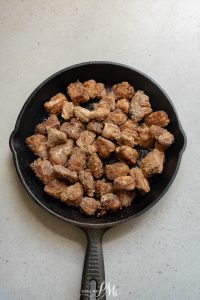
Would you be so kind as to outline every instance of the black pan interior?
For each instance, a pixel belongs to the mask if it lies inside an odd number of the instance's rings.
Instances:
[[[12,134],[10,140],[10,146],[14,156],[15,165],[19,176],[25,188],[35,201],[52,213],[72,223],[82,226],[90,226],[97,227],[110,226],[122,222],[143,212],[149,208],[154,204],[162,197],[169,187],[173,180],[180,164],[181,156],[186,144],[186,139],[174,107],[169,98],[166,94],[154,81],[144,74],[136,70],[123,65],[106,62],[92,62],[77,65],[70,67],[56,73],[42,83],[29,97],[21,111],[17,121],[15,129]],[[55,94],[59,92],[66,93],[66,85],[77,80],[84,81],[92,78],[103,83],[108,87],[116,83],[123,81],[127,81],[131,83],[136,90],[140,89],[145,91],[149,95],[152,106],[154,110],[165,110],[168,114],[171,121],[168,128],[175,136],[175,142],[166,153],[166,161],[164,170],[162,174],[152,178],[151,187],[151,192],[144,196],[140,196],[136,198],[131,206],[115,214],[109,214],[102,218],[92,217],[88,217],[82,214],[77,210],[63,204],[43,192],[43,185],[35,176],[29,166],[35,158],[24,142],[25,138],[33,134],[35,126],[47,116],[43,108],[43,103],[48,100]]]

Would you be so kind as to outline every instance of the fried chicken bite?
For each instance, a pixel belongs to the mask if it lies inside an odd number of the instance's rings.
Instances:
[[[122,110],[118,109],[117,109],[113,111],[109,113],[109,114],[105,121],[109,123],[112,123],[118,125],[118,126],[121,125],[126,122],[127,118],[128,118],[127,115],[122,112]]]
[[[174,138],[173,134],[171,134],[168,130],[161,127],[159,126],[153,125],[151,126],[150,127],[150,132],[153,137],[166,149],[167,148],[174,142]]]
[[[70,183],[74,183],[78,181],[78,176],[76,171],[72,171],[65,167],[60,165],[54,165],[53,168],[54,173],[55,177],[61,179],[66,180]]]
[[[103,165],[101,160],[97,154],[95,153],[93,154],[89,157],[87,165],[89,169],[92,173],[93,174],[94,178],[98,179],[102,177],[103,173]]]
[[[109,182],[105,181],[105,179],[101,180],[97,180],[95,183],[95,194],[98,198],[105,194],[111,193],[113,190],[112,184]]]
[[[110,140],[113,140],[119,138],[120,134],[120,130],[118,126],[114,124],[110,123],[105,123],[102,133],[102,135],[105,139],[106,138]]]
[[[115,178],[113,184],[114,190],[119,190],[130,191],[135,189],[135,179],[131,176],[120,176]]]
[[[57,94],[50,99],[49,101],[44,103],[44,107],[46,111],[47,111],[51,114],[55,114],[56,115],[60,114],[62,111],[63,105],[67,100],[66,96],[64,94],[60,93]]]
[[[141,123],[141,127],[140,125],[137,130],[138,132],[138,145],[142,148],[153,148],[154,142],[154,138],[151,133],[150,130],[150,129],[144,122],[142,125]]]
[[[50,148],[55,146],[61,144],[65,143],[67,140],[67,135],[64,133],[54,128],[48,127],[48,125],[46,129],[48,137],[47,138],[47,147],[49,147]]]
[[[87,123],[88,123],[92,116],[92,112],[89,110],[80,106],[76,106],[75,108],[74,106],[74,114],[76,118],[82,122]]]
[[[92,80],[85,81],[83,84],[84,87],[90,98],[94,99],[95,98],[101,99],[102,98],[106,95],[106,91],[103,83],[97,83],[95,80],[91,79]]]
[[[98,121],[94,120],[90,120],[92,121],[89,121],[86,128],[88,129],[86,130],[92,131],[97,134],[101,134],[103,129],[103,122]]]
[[[76,140],[79,138],[81,132],[85,130],[84,124],[75,118],[73,118],[69,121],[71,122],[65,122],[61,125],[60,130],[62,132],[66,133],[69,138]]]
[[[78,82],[72,83],[67,87],[67,92],[71,99],[74,105],[79,105],[81,103],[88,102],[90,97],[89,96],[89,95],[83,84],[81,82],[77,81]]]
[[[79,207],[81,211],[87,215],[91,216],[96,214],[95,213],[99,210],[98,209],[100,208],[100,202],[94,199],[95,198],[87,197],[83,197],[79,204]]]
[[[132,189],[132,191],[124,191],[118,190],[120,191],[116,191],[117,196],[122,206],[122,207],[126,207],[130,206],[135,197],[135,193]]]
[[[138,136],[136,131],[129,129],[126,129],[122,130],[120,134],[117,138],[117,141],[118,145],[126,145],[130,147],[134,147],[135,143],[136,145],[137,143],[135,139],[135,137],[137,138]]]
[[[78,182],[72,185],[68,186],[66,190],[62,192],[60,196],[61,200],[62,201],[66,203],[67,205],[71,206],[75,206],[77,207],[82,199],[83,195],[83,190],[82,185]]]
[[[38,158],[30,165],[36,176],[45,184],[49,183],[51,181],[55,178],[53,170],[53,166],[49,160],[43,160],[40,158]]]
[[[59,129],[60,127],[60,123],[56,115],[51,114],[50,116],[41,123],[40,123],[36,126],[35,133],[37,134],[46,135],[46,130],[47,126],[52,128]]]
[[[39,134],[35,134],[25,139],[26,143],[31,150],[35,155],[40,157],[44,159],[46,159],[48,157],[47,146],[47,138],[43,135]]]
[[[86,130],[82,132],[81,133],[76,143],[82,151],[87,153],[90,154],[97,152],[97,148],[95,142],[94,144],[96,134],[95,133],[91,131]]]
[[[110,141],[109,140],[102,137],[98,137],[96,141],[97,149],[98,154],[103,158],[107,158],[112,152],[114,152],[116,147],[114,143]]]
[[[124,98],[119,100],[118,99],[116,106],[117,108],[122,110],[124,113],[128,113],[129,109],[129,105],[130,103],[128,102],[130,101]]]
[[[116,194],[110,193],[102,195],[102,196],[100,200],[101,210],[99,214],[96,216],[102,216],[106,214],[106,212],[114,212],[122,208],[121,205],[121,204]]]
[[[68,101],[65,101],[62,108],[62,112],[61,114],[62,118],[66,121],[70,120],[72,118],[74,113],[73,114],[74,107],[73,103]]]
[[[142,91],[138,90],[135,94],[130,103],[129,112],[130,115],[132,119],[136,122],[141,121],[144,117],[152,112],[152,110],[151,105],[149,101],[149,97]]]
[[[61,194],[66,191],[68,187],[67,184],[59,180],[55,179],[45,185],[44,190],[46,193],[55,198],[61,200]]]
[[[154,149],[151,151],[141,160],[140,167],[145,177],[150,177],[155,174],[160,174],[162,173],[165,159],[165,155],[164,152],[160,152],[159,150],[155,149]]]
[[[60,165],[65,165],[67,161],[68,158],[72,152],[74,147],[74,143],[72,139],[67,139],[66,143],[52,147],[49,151],[49,159],[52,163]]]
[[[122,176],[126,176],[129,172],[129,168],[127,164],[123,162],[118,162],[111,164],[107,164],[105,167],[105,172],[106,176],[109,180],[113,180],[117,177]]]
[[[135,92],[134,88],[127,82],[123,82],[118,84],[113,85],[112,90],[114,93],[117,100],[120,99],[124,98],[129,99],[130,99],[134,96]]]
[[[91,119],[94,119],[98,121],[102,121],[107,117],[108,117],[110,113],[110,109],[108,108],[106,108],[106,106],[107,104],[100,107],[101,106],[95,106],[95,108],[92,112],[91,110]]]
[[[148,181],[145,177],[141,169],[137,167],[136,168],[132,168],[130,171],[130,175],[135,179],[135,185],[138,190],[142,193],[145,194],[143,193],[148,193],[150,190],[150,186]]]
[[[131,147],[124,145],[116,148],[116,153],[117,157],[119,160],[123,160],[127,162],[127,163],[134,164],[137,162],[138,156],[138,152],[134,149]]]
[[[80,183],[81,183],[83,188],[85,192],[88,197],[93,197],[94,195],[95,188],[93,175],[92,174],[90,171],[91,170],[83,170],[81,171],[80,171],[78,175]]]
[[[106,94],[100,102],[102,103],[106,103],[108,109],[109,107],[110,111],[114,111],[116,107],[115,98],[115,96],[113,92],[110,92]]]
[[[149,114],[149,115],[145,117],[145,121],[144,119],[146,125],[148,126],[155,125],[162,127],[164,127],[168,125],[170,121],[168,116],[166,112],[164,111],[156,111]]]
[[[86,155],[79,147],[75,147],[68,161],[68,168],[72,171],[80,172],[82,170],[86,168]]]
[[[138,123],[130,119],[128,119],[125,123],[119,126],[122,131],[127,129],[132,130],[137,132],[137,129],[139,125]]]
[[[155,143],[154,148],[162,152],[166,151],[165,150],[165,147],[159,143],[159,142],[155,140]]]

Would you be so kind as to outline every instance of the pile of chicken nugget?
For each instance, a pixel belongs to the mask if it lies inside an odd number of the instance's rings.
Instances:
[[[26,138],[27,145],[38,158],[30,165],[35,174],[44,184],[44,191],[53,197],[70,206],[77,207],[83,214],[103,216],[107,213],[113,213],[125,207],[130,206],[135,197],[136,191],[142,195],[150,191],[149,177],[162,173],[165,160],[165,151],[174,141],[174,136],[165,128],[169,123],[169,117],[165,111],[153,111],[148,96],[141,90],[135,91],[133,86],[126,82],[115,84],[108,92],[103,83],[98,83],[94,80],[88,80],[83,83],[79,81],[69,84],[66,95],[59,93],[52,97],[49,101],[44,103],[44,109],[49,113],[49,117],[36,126],[34,135]],[[146,155],[141,158],[139,154],[140,149],[147,149]],[[84,108],[86,102],[91,103],[91,110]]]

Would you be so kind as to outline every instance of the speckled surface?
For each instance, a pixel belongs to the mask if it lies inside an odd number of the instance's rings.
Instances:
[[[147,213],[135,220],[106,232],[103,243],[107,281],[118,286],[118,297],[108,296],[108,299],[133,300],[175,300],[200,300],[200,228],[199,173],[200,161],[199,150],[200,128],[199,123],[200,103],[199,99],[200,91],[199,81],[200,77],[200,4],[198,0],[172,1],[155,0],[97,1],[76,0],[72,1],[20,1],[9,0],[0,2],[0,83],[1,89],[0,112],[0,179],[0,300],[43,300],[50,299],[59,300],[78,299],[86,241],[83,234],[80,230],[49,215],[36,205],[24,191],[15,172],[11,155],[8,145],[8,138],[14,126],[16,118],[25,100],[37,85],[47,77],[56,71],[74,63],[92,60],[109,60],[124,63],[144,71],[156,80],[169,94],[177,109],[188,138],[188,145],[178,175],[169,191],[158,204]]]

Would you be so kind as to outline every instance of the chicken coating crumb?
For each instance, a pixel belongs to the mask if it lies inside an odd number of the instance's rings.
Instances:
[[[131,176],[120,176],[115,178],[113,184],[114,190],[119,190],[130,191],[135,189],[135,179]]]
[[[126,145],[132,147],[137,144],[136,139],[135,141],[135,137],[137,137],[137,133],[135,131],[128,129],[123,129],[125,130],[121,131],[120,135],[117,139],[117,143],[120,145]]]
[[[82,185],[78,182],[73,185],[68,186],[68,188],[64,191],[62,192],[60,196],[61,200],[70,206],[78,206],[81,200],[82,200],[83,194],[83,190]]]
[[[159,126],[153,125],[151,126],[150,127],[150,132],[153,137],[155,137],[155,138],[161,145],[165,147],[165,149],[169,147],[174,141],[174,136],[168,130],[161,127]]]
[[[94,178],[98,179],[102,177],[103,173],[103,166],[102,162],[99,157],[95,152],[94,154],[93,154],[89,157],[87,165],[89,169],[92,173],[94,177]]]
[[[120,190],[116,192],[117,195],[120,202],[123,207],[127,207],[130,206],[135,197],[135,192],[133,191],[120,191]]]
[[[73,114],[74,106],[72,102],[66,101],[65,101],[63,105],[62,110],[61,117],[66,121],[70,120],[73,116]]]
[[[51,148],[50,147],[49,154],[49,159],[52,163],[56,164],[65,165],[67,161],[68,158],[72,152],[74,145],[74,143],[72,139],[67,139],[66,143],[64,144],[58,145]]]
[[[113,91],[117,100],[120,99],[124,98],[129,99],[130,99],[134,96],[135,92],[134,88],[127,82],[121,82],[123,83],[116,84],[112,87],[112,91]]]
[[[35,131],[36,134],[46,135],[46,130],[47,126],[52,128],[59,129],[60,127],[60,123],[56,115],[51,114],[50,116],[41,123],[36,126],[36,130]]]
[[[92,80],[85,81],[83,84],[84,87],[88,94],[90,98],[94,99],[95,98],[101,99],[102,98],[106,95],[106,91],[103,83],[98,83],[94,80],[90,79]]]
[[[75,108],[74,106],[74,114],[76,118],[82,122],[87,123],[88,123],[91,117],[92,117],[92,113],[91,111],[80,106],[76,106]]]
[[[50,99],[49,101],[44,103],[44,107],[46,111],[47,111],[51,114],[53,114],[57,115],[61,113],[62,111],[63,105],[67,99],[65,95],[61,93],[59,93],[57,94]]]
[[[102,133],[102,136],[105,138],[112,140],[119,138],[120,134],[120,130],[118,126],[114,124],[110,123],[105,123]]]
[[[123,99],[118,100],[116,105],[118,109],[121,109],[124,113],[128,113],[129,109],[129,101],[127,99],[123,98]]]
[[[110,180],[114,180],[116,177],[121,176],[126,176],[129,172],[129,168],[127,164],[123,162],[117,162],[115,163],[106,165],[105,167],[105,171],[106,177]]]
[[[110,112],[110,109],[109,109],[105,107],[95,107],[95,108],[91,113],[91,118],[97,120],[97,121],[101,121],[105,119],[105,118],[109,116]]]
[[[47,138],[47,147],[53,147],[57,145],[65,143],[67,140],[67,135],[64,133],[54,128],[48,127],[46,128],[48,129],[46,129],[48,137]]]
[[[68,167],[71,171],[75,171],[78,172],[86,168],[86,155],[79,147],[75,147],[73,150],[72,154],[69,159],[68,162]]]
[[[88,122],[87,126],[87,130],[95,132],[97,134],[101,134],[102,132],[103,126],[103,122],[92,120]]]
[[[69,138],[77,140],[79,137],[81,132],[84,131],[85,128],[83,124],[78,120],[74,118],[69,122],[64,122],[60,128],[60,132],[61,131],[65,133],[66,133]]]
[[[122,130],[122,131],[127,129],[135,131],[137,131],[137,129],[139,126],[140,125],[136,122],[130,119],[128,119],[124,124],[120,125],[120,130]]]
[[[95,214],[98,210],[100,207],[100,202],[94,199],[95,198],[87,197],[83,197],[79,204],[80,210],[85,213],[85,214],[90,216],[95,215]]]
[[[116,154],[118,159],[121,160],[125,160],[127,163],[134,164],[136,163],[138,158],[138,154],[137,150],[136,150],[131,147],[124,145],[123,146],[117,147],[116,150]]]
[[[55,198],[61,200],[61,194],[66,191],[68,187],[67,184],[59,180],[55,179],[45,185],[44,190],[46,193]]]
[[[76,171],[72,171],[65,167],[60,165],[54,165],[53,168],[54,173],[56,178],[58,178],[66,180],[71,183],[74,183],[78,181],[78,176]]]
[[[53,168],[53,166],[49,160],[43,160],[40,158],[39,158],[36,160],[30,165],[36,176],[45,184],[49,183],[51,181],[55,178]]]
[[[114,212],[118,210],[122,207],[120,202],[116,194],[110,193],[102,195],[102,196],[100,200],[101,208],[101,212],[97,215],[100,216],[105,215],[105,214],[107,211]]]
[[[114,152],[116,147],[114,143],[110,141],[109,140],[102,137],[98,137],[96,141],[97,149],[98,154],[103,158],[107,158],[112,152]]]
[[[77,81],[78,82],[72,83],[67,87],[67,92],[71,99],[74,105],[79,105],[81,103],[88,102],[89,100],[89,96],[87,91],[84,86],[81,82]]]
[[[106,122],[115,124],[119,126],[120,125],[121,125],[126,122],[127,118],[128,118],[127,115],[122,112],[122,110],[118,109],[114,110],[114,111],[109,113],[108,117],[106,118]]]
[[[76,142],[77,146],[84,152],[91,154],[97,151],[97,148],[95,143],[94,142],[96,134],[95,133],[91,131],[86,130],[82,132],[81,133],[79,137]]]
[[[150,130],[150,128],[144,123],[139,127],[138,128],[138,145],[142,148],[153,148],[154,142],[154,138],[151,133]]]
[[[98,198],[105,194],[111,193],[113,190],[112,184],[109,182],[104,181],[106,180],[97,180],[95,183],[95,194],[97,198],[98,196]]]
[[[152,110],[151,105],[149,101],[149,97],[142,91],[137,91],[132,99],[130,103],[129,112],[130,115],[132,119],[136,122],[141,121],[144,117],[152,112]]]
[[[156,125],[162,127],[164,127],[168,125],[170,120],[169,119],[169,118],[166,112],[162,111],[157,111],[153,112],[144,118],[146,119],[144,120],[147,126]]]
[[[83,170],[79,172],[78,177],[79,175],[79,180],[82,185],[85,192],[88,197],[93,197],[94,195],[95,188],[93,175],[92,174],[89,170]]]
[[[107,104],[107,108],[111,109],[110,110],[110,111],[114,111],[116,107],[115,96],[113,92],[110,92],[106,94],[105,97],[99,102],[105,103]]]
[[[150,186],[148,181],[145,177],[141,169],[137,167],[136,168],[132,168],[130,171],[130,175],[135,179],[135,185],[138,190],[142,193],[145,194],[143,193],[148,193],[150,190]]]
[[[26,143],[31,150],[35,155],[40,157],[44,159],[46,159],[48,157],[47,146],[47,138],[44,136],[40,134],[36,134],[31,136],[25,139]]]
[[[140,167],[145,177],[150,177],[155,174],[160,174],[162,173],[165,159],[165,155],[164,152],[160,152],[159,150],[155,149],[154,149],[151,151],[141,160]]]

